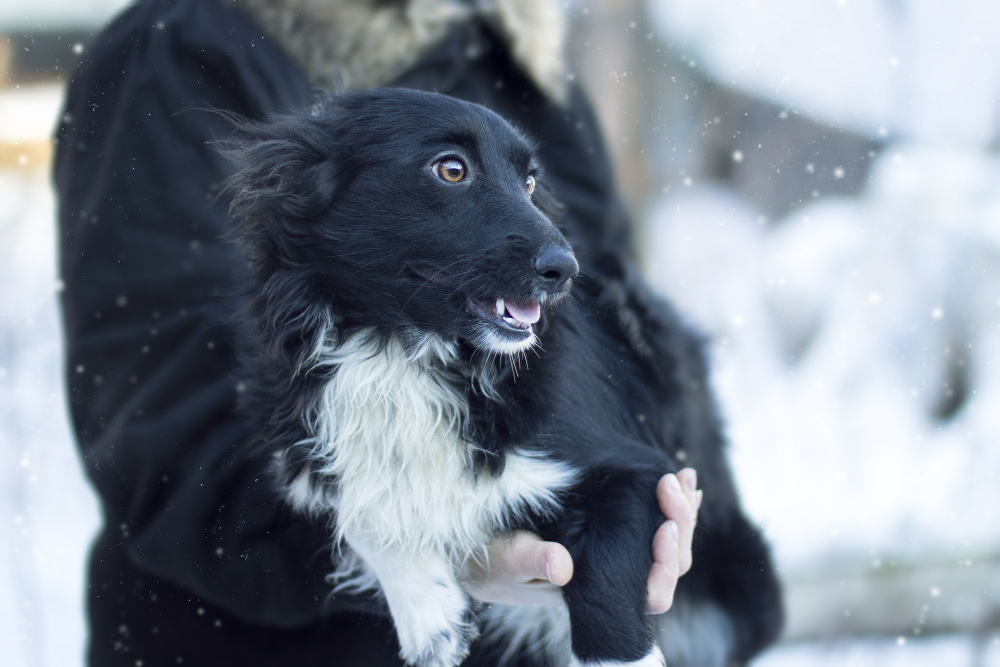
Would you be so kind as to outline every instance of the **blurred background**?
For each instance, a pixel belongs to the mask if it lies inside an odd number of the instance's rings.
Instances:
[[[713,379],[729,431],[733,464],[746,509],[767,532],[785,582],[788,621],[782,643],[756,661],[755,667],[937,665],[981,667],[1000,665],[1000,173],[1000,4],[985,0],[573,0],[571,60],[598,107],[632,214],[644,269],[657,288],[674,300],[711,344]],[[122,0],[4,0],[0,8],[0,654],[7,666],[80,666],[85,638],[83,595],[86,549],[100,522],[97,503],[82,473],[67,422],[62,382],[50,145],[65,81],[90,39],[126,2]]]

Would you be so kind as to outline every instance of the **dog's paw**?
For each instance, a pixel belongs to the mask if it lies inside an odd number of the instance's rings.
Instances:
[[[574,655],[570,663],[570,667],[667,667],[663,654],[659,647],[654,645],[649,653],[645,656],[635,661],[622,661],[608,660],[586,661],[580,660]]]
[[[409,664],[418,667],[457,667],[468,654],[470,645],[479,633],[478,627],[473,621],[472,610],[469,599],[455,581],[440,577],[418,579],[413,577],[406,588],[407,597],[397,596],[390,603],[401,648],[400,656]]]
[[[347,536],[352,550],[362,558],[366,568],[376,575],[392,615],[400,645],[400,657],[409,665],[416,667],[457,667],[468,654],[471,642],[478,636],[478,627],[473,621],[471,602],[457,581],[450,560],[437,553],[406,555],[392,551],[371,549],[367,543]]]
[[[406,663],[415,667],[456,667],[467,657],[471,643],[479,634],[477,627],[473,623],[464,622],[434,631],[419,638],[414,637],[404,640],[402,631],[400,632],[401,650],[400,654]]]

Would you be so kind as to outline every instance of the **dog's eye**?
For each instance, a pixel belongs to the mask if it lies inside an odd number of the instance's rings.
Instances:
[[[528,174],[525,184],[526,190],[529,197],[533,192],[536,184],[534,176]]]
[[[466,167],[460,160],[453,158],[447,158],[435,164],[434,170],[437,176],[448,183],[457,183],[463,180],[466,176]]]

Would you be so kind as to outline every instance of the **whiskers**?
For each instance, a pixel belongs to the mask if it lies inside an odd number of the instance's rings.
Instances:
[[[518,378],[518,373],[521,369],[522,362],[525,370],[530,370],[530,367],[527,352],[532,351],[540,358],[538,351],[541,347],[538,337],[532,334],[529,346],[519,350],[507,353],[507,356],[513,376],[513,380],[516,382]]]

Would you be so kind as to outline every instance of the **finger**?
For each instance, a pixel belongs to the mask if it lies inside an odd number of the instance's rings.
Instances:
[[[679,573],[684,574],[690,569],[692,560],[691,547],[697,516],[697,511],[685,493],[677,476],[672,474],[668,474],[661,478],[657,487],[657,496],[661,510],[666,518],[676,522],[679,535]]]
[[[691,531],[691,537],[693,543],[693,529],[697,526],[698,512],[702,503],[703,495],[703,491],[697,489],[698,479],[696,470],[692,468],[685,468],[677,473],[678,480],[685,495],[694,511],[693,525]],[[683,575],[690,567],[690,564],[687,569],[681,571]]]
[[[553,542],[544,542],[545,557],[547,565],[547,578],[551,583],[561,587],[566,585],[571,579],[573,575],[573,561],[571,556],[567,549],[561,544]]]
[[[562,583],[566,583],[572,575],[572,560],[565,548],[555,543],[545,542],[533,533],[522,531],[503,536],[493,542],[485,559],[471,559],[461,577],[463,586],[468,593],[482,602],[505,604],[559,606],[564,604],[561,588],[550,582],[547,575]]]
[[[692,507],[698,508],[697,499],[699,495],[697,489],[697,473],[695,469],[691,468],[685,468],[677,473],[678,480],[684,493]]]
[[[573,562],[568,550],[561,544],[543,541],[534,533],[519,531],[508,544],[506,562],[510,564],[512,577],[515,581],[526,582],[534,580],[545,580],[562,587],[571,579],[573,572]]]
[[[673,597],[680,574],[679,567],[679,537],[677,524],[672,521],[667,521],[659,528],[654,536],[653,547],[654,562],[650,570],[647,585],[647,601],[649,613],[658,614],[667,611],[672,605]]]

